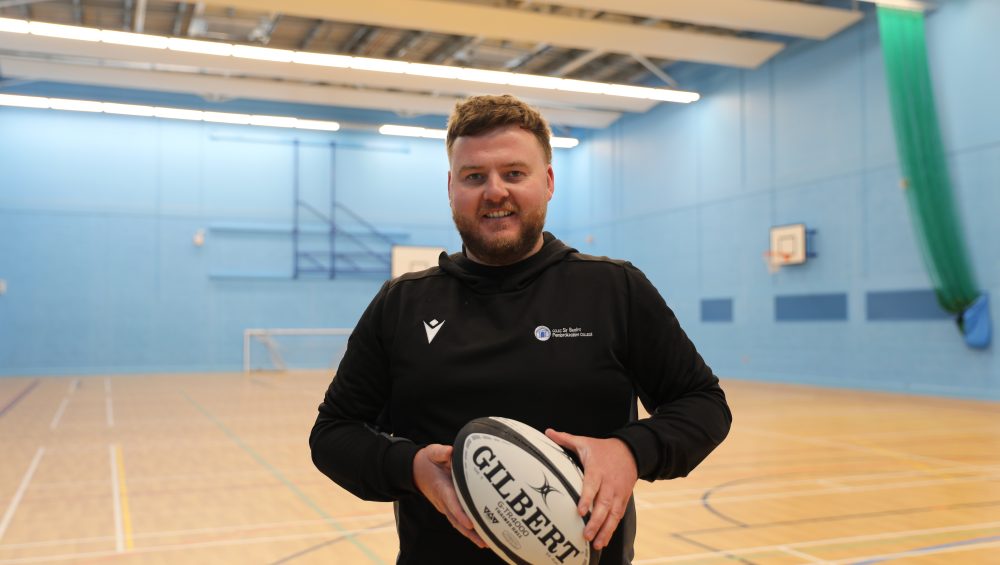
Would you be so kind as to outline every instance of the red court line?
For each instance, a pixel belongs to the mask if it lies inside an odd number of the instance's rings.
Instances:
[[[27,387],[23,390],[16,396],[5,406],[0,410],[0,417],[2,417],[22,399],[28,394],[38,385],[40,381],[36,379]]]

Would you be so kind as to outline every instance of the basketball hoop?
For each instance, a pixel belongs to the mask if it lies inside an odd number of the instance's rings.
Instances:
[[[778,273],[783,265],[787,264],[791,257],[790,253],[771,251],[764,251],[762,257],[768,270],[771,275]]]

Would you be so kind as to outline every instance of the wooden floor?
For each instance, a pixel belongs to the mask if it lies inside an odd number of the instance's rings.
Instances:
[[[397,548],[390,505],[360,502],[330,483],[311,464],[306,439],[328,378],[320,374],[252,377],[217,375],[0,378],[0,563],[117,563],[352,564],[393,563]],[[1000,408],[998,404],[740,382],[724,382],[736,418],[728,441],[687,479],[638,485],[636,494],[639,516],[636,563],[730,564],[861,563],[1000,563]]]

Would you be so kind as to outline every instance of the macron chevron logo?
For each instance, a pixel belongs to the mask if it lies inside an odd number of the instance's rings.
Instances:
[[[432,342],[436,336],[438,332],[444,325],[445,321],[438,322],[435,318],[430,322],[424,322],[425,331],[427,336],[428,343]]]

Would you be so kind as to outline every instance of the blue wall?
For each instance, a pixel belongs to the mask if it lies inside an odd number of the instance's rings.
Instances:
[[[407,244],[460,248],[447,205],[447,160],[441,141],[392,138],[359,131],[303,132],[153,119],[1,107],[0,112],[0,278],[7,282],[7,292],[0,296],[0,375],[238,370],[242,362],[242,330],[251,327],[351,327],[383,282],[379,277],[292,281],[291,225],[294,173],[297,168],[302,198],[321,210],[329,210],[332,167],[337,201]],[[322,234],[307,236],[305,244],[324,248]],[[191,241],[198,230],[205,230],[205,246],[197,247]],[[355,230],[357,223],[340,214],[340,228]],[[299,159],[296,167],[294,140],[299,140]],[[308,226],[320,233],[325,227],[315,222]]]
[[[926,291],[932,287],[919,254],[901,189],[876,21],[871,12],[864,21],[825,43],[801,42],[756,71],[718,71],[696,79],[704,99],[690,106],[663,105],[645,115],[630,117],[591,137],[584,145],[590,159],[579,159],[574,179],[585,190],[571,202],[576,213],[561,228],[569,241],[591,252],[629,258],[658,285],[713,368],[730,377],[1000,399],[1000,365],[994,350],[968,350],[952,320],[931,313],[917,319],[867,320],[868,293],[903,291],[890,296],[912,301],[915,311],[927,311]],[[954,187],[980,286],[994,297],[1000,297],[1000,266],[996,252],[1000,238],[1000,118],[995,94],[1000,88],[1000,66],[982,63],[1000,48],[994,25],[1000,18],[1000,3],[989,0],[970,0],[948,4],[928,17],[929,54]],[[770,276],[762,260],[770,226],[799,222],[815,230],[816,259]],[[702,319],[702,301],[732,299],[732,322]],[[995,299],[991,319],[999,320]]]
[[[711,365],[722,376],[1000,399],[1000,368],[994,350],[967,350],[952,321],[927,308],[929,282],[914,239],[899,179],[876,24],[872,16],[823,44],[801,41],[756,71],[713,70],[680,78],[705,96],[693,106],[665,105],[589,135],[576,150],[556,152],[556,191],[549,215],[549,228],[584,252],[629,258],[657,284]],[[439,141],[395,139],[360,132],[298,133],[150,119],[0,108],[0,276],[10,287],[0,298],[0,375],[92,372],[238,370],[242,329],[249,327],[351,327],[382,281],[378,280],[290,281],[290,236],[267,230],[290,222],[294,138],[302,142],[298,171],[305,197],[322,208],[328,205],[331,163],[336,170],[337,199],[386,230],[408,236],[405,243],[459,248],[447,208],[444,152]],[[1000,240],[1000,118],[994,95],[1000,88],[1000,67],[984,63],[1000,46],[991,24],[1000,20],[1000,2],[968,0],[948,4],[928,17],[930,58],[956,195],[980,286],[1000,300],[1000,266],[995,251]],[[815,260],[770,276],[761,260],[770,226],[796,222],[816,229]],[[199,248],[190,241],[198,229],[206,229],[206,244]],[[897,315],[909,303],[919,315]]]

